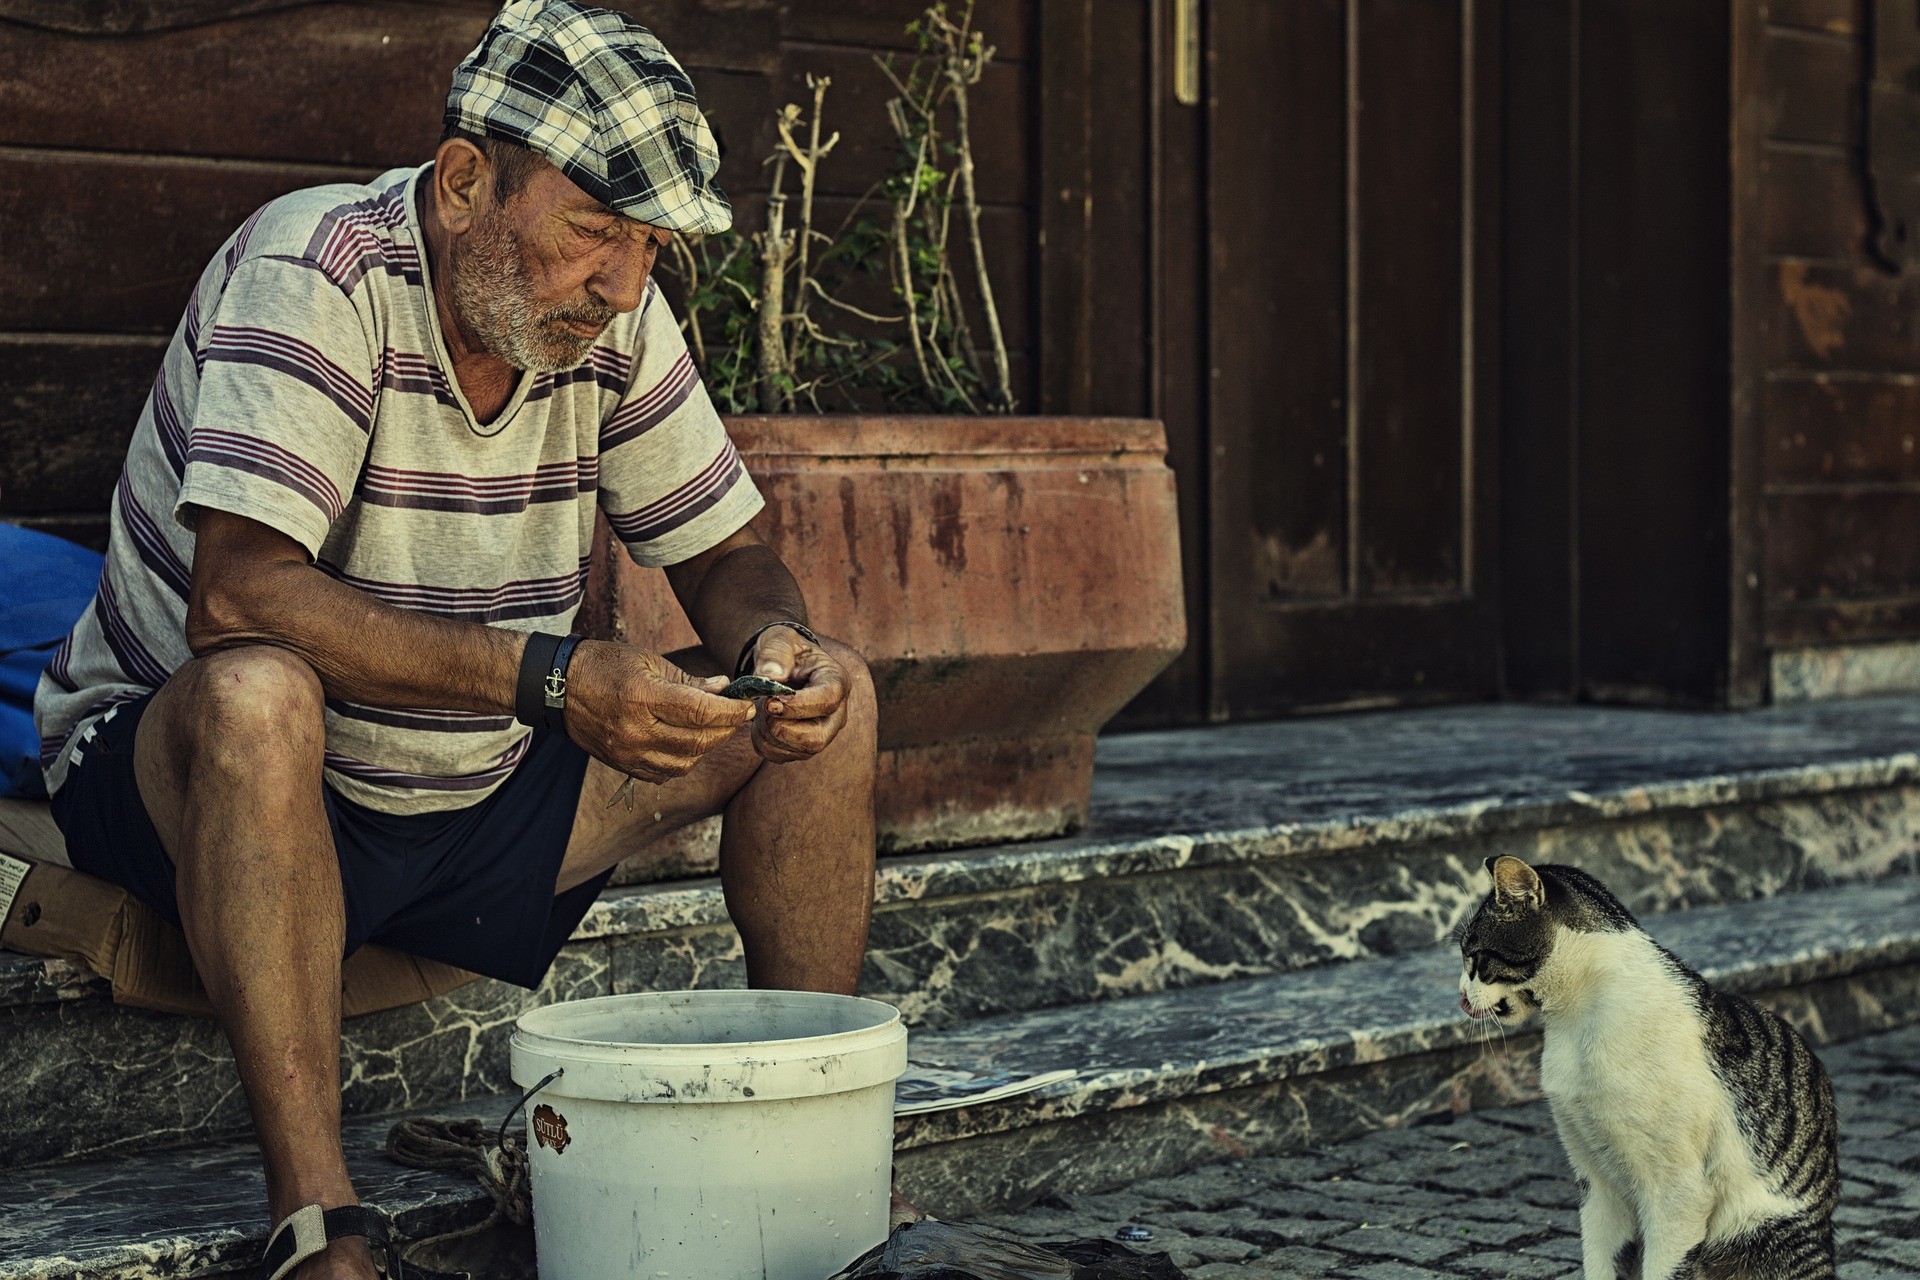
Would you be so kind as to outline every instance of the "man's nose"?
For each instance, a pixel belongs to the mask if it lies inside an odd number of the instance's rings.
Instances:
[[[648,278],[651,264],[644,246],[630,244],[612,248],[603,259],[598,270],[589,282],[589,288],[620,314],[632,311],[640,304]]]

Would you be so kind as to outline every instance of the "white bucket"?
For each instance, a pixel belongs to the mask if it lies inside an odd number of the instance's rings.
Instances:
[[[556,1070],[564,1072],[527,1101],[538,1270],[541,1280],[824,1280],[888,1234],[895,1080],[907,1067],[906,1030],[893,1007],[867,999],[790,991],[698,991],[620,995],[552,1005],[521,1016],[511,1040],[512,1079],[528,1089]]]

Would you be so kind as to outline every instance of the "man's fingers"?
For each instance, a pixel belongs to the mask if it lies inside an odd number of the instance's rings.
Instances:
[[[846,723],[845,709],[837,709],[826,716],[812,719],[778,719],[769,717],[757,722],[754,731],[756,750],[766,759],[781,762],[803,759],[817,754],[831,744]]]
[[[809,684],[797,690],[794,694],[771,697],[767,700],[769,715],[777,719],[796,721],[816,720],[830,715],[845,702],[845,689],[841,682],[835,680],[830,683]]]
[[[769,716],[791,720],[809,720],[831,715],[846,699],[845,675],[837,664],[821,654],[816,661],[805,664],[801,670],[794,673],[794,680],[798,685],[794,694],[767,698]]]
[[[785,740],[793,727],[785,721],[762,721],[756,727],[754,738],[756,752],[764,759],[776,763],[789,763],[805,759],[816,753],[818,748],[812,748],[807,744],[796,743]]]
[[[734,735],[738,728],[734,726],[684,726],[656,720],[632,746],[639,751],[658,751],[673,756],[699,757]]]
[[[658,661],[658,678],[668,683],[709,692],[717,692],[725,688],[730,681],[725,676],[697,677],[661,657]]]
[[[702,681],[699,685],[662,682],[651,697],[655,719],[661,723],[694,728],[736,728],[750,721],[755,713],[751,701],[721,698]],[[718,687],[726,686],[723,679]]]
[[[791,683],[796,664],[807,646],[803,638],[788,628],[775,628],[763,634],[757,642],[753,673],[783,683]]]

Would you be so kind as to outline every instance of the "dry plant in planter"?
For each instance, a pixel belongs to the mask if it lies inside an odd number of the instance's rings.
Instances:
[[[683,288],[682,326],[708,389],[722,413],[825,411],[885,408],[973,414],[1014,412],[1009,363],[982,242],[968,99],[996,52],[972,26],[973,1],[953,12],[938,2],[906,28],[917,44],[913,55],[874,57],[895,91],[885,108],[897,142],[895,164],[830,235],[814,226],[818,171],[840,138],[823,126],[830,79],[810,76],[811,114],[790,103],[778,112],[765,226],[757,233],[730,232],[696,239],[674,237],[668,269]],[[870,307],[850,300],[884,298]],[[978,337],[969,311],[982,321]]]

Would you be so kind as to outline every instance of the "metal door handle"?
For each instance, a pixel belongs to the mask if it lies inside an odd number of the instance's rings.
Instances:
[[[1200,0],[1174,0],[1173,58],[1174,62],[1173,86],[1175,101],[1184,106],[1198,106],[1201,100],[1201,29]]]

